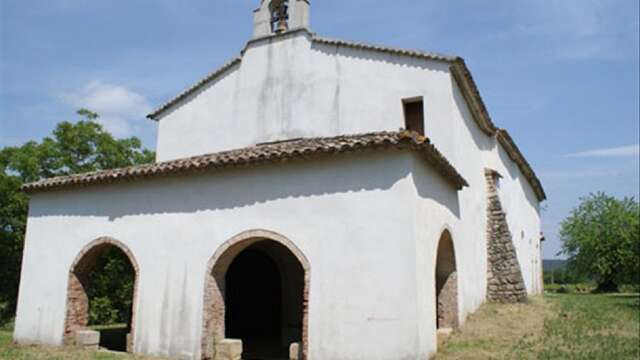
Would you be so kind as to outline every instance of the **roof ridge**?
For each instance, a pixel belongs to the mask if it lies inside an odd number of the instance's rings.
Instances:
[[[417,49],[397,47],[365,42],[347,40],[335,38],[320,36],[312,32],[312,40],[318,42],[328,44],[349,46],[364,49],[376,51],[382,51],[396,53],[403,55],[426,58],[432,60],[436,60],[448,62],[453,62],[461,58],[455,55],[450,55],[437,52],[434,52]]]

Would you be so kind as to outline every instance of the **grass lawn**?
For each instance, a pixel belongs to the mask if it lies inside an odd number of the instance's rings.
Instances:
[[[484,359],[617,359],[640,359],[640,296],[627,294],[611,295],[569,294],[551,294],[544,297],[532,298],[528,304],[504,305],[486,304],[468,318],[462,331],[454,333],[440,348],[435,360]],[[54,348],[30,346],[17,346],[12,344],[12,334],[10,330],[0,330],[0,359],[22,360],[61,359],[86,360],[91,359],[118,360],[151,359],[129,355],[100,352],[96,353],[69,348]]]
[[[0,330],[0,359],[23,360],[92,360],[96,359],[101,360],[134,360],[153,359],[151,358],[138,357],[125,354],[104,352],[92,352],[69,348],[55,348],[36,346],[17,346],[12,344],[12,332],[9,330]]]
[[[552,294],[544,297],[534,298],[528,304],[508,305],[487,304],[474,314],[469,317],[462,331],[454,334],[441,348],[435,359],[592,359],[640,359],[640,296],[627,294],[605,295],[577,294]]]

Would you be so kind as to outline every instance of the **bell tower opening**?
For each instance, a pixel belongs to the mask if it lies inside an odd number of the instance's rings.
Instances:
[[[282,32],[288,30],[289,10],[289,0],[273,0],[270,4],[269,8],[271,16],[271,32],[276,33]]]
[[[259,8],[254,11],[254,26],[253,39],[258,38],[275,35],[299,29],[309,29],[309,11],[310,7],[309,0],[262,0]]]

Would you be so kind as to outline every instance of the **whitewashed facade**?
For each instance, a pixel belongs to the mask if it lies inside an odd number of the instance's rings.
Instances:
[[[16,342],[62,345],[69,316],[69,274],[78,255],[98,238],[115,239],[132,253],[138,268],[131,346],[132,352],[189,359],[223,358],[217,347],[224,335],[204,336],[208,302],[205,295],[214,255],[234,238],[280,240],[307,262],[304,320],[293,321],[291,342],[300,343],[302,357],[320,360],[378,360],[423,359],[436,351],[437,310],[436,269],[439,242],[445,232],[452,239],[457,279],[456,324],[463,326],[465,318],[482,304],[488,296],[487,168],[501,175],[498,191],[526,290],[530,295],[542,292],[540,248],[540,204],[545,198],[541,185],[506,132],[494,127],[461,58],[321,38],[308,30],[309,4],[304,0],[290,0],[288,22],[269,23],[275,6],[264,0],[255,15],[255,32],[240,56],[149,116],[158,122],[157,164],[229,150],[283,144],[292,139],[325,138],[376,132],[394,132],[406,127],[403,100],[423,99],[424,134],[466,182],[466,186],[457,186],[417,152],[400,149],[349,152],[341,155],[191,172],[125,177],[129,181],[81,180],[62,179],[24,186],[31,196],[15,334]]]

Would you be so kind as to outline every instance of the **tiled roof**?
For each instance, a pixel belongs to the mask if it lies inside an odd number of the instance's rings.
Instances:
[[[383,132],[333,137],[301,139],[260,145],[234,150],[151,164],[47,179],[23,185],[22,191],[32,193],[91,185],[136,180],[173,174],[180,174],[207,170],[211,171],[237,167],[254,166],[267,163],[275,163],[371,150],[396,149],[413,150],[457,189],[468,186],[467,182],[438,150],[432,145],[428,139],[413,132],[402,131],[400,132]]]
[[[497,128],[494,124],[484,103],[474,79],[463,58],[457,58],[450,67],[451,72],[463,95],[470,109],[472,115],[475,121],[483,132],[490,136],[495,135]]]

